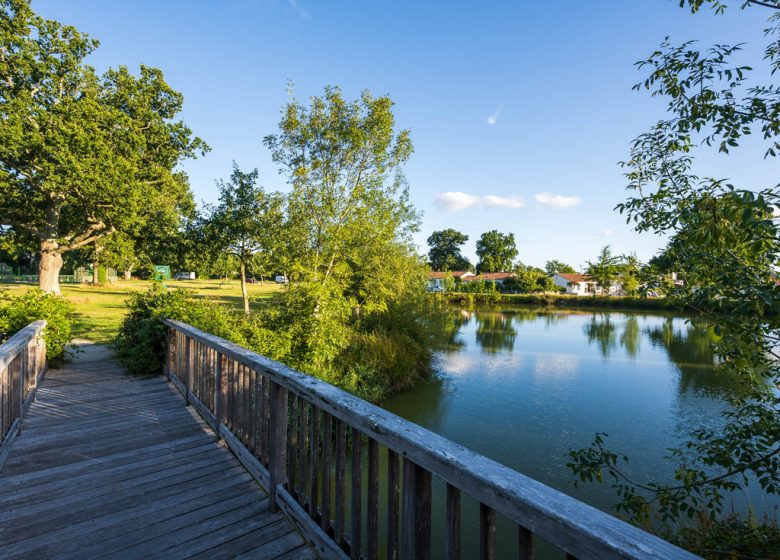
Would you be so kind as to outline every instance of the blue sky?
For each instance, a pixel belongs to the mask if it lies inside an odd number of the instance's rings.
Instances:
[[[205,158],[185,163],[197,201],[212,202],[216,196],[215,180],[229,175],[233,159],[243,168],[259,167],[262,184],[269,190],[287,190],[261,139],[276,130],[289,79],[301,100],[321,93],[325,85],[339,85],[350,98],[364,89],[392,96],[398,126],[410,129],[416,150],[405,170],[414,204],[425,213],[417,240],[425,251],[425,240],[433,230],[454,227],[471,236],[463,252],[472,259],[479,234],[491,229],[514,233],[522,262],[541,266],[552,257],[580,266],[608,242],[618,254],[634,251],[646,260],[664,243],[660,237],[635,233],[612,208],[626,197],[619,161],[627,157],[629,141],[663,115],[664,104],[630,88],[643,76],[632,64],[652,52],[667,35],[675,42],[696,38],[704,43],[748,42],[745,55],[753,64],[761,55],[765,10],[731,10],[725,17],[706,12],[694,16],[679,8],[675,0],[569,0],[525,2],[258,0],[135,0],[131,2],[86,0],[32,0],[41,15],[74,25],[102,42],[90,62],[100,70],[110,66],[144,64],[161,68],[170,84],[185,95],[184,121],[213,148]],[[776,184],[777,162],[763,160],[763,150],[755,141],[728,157],[704,152],[698,162],[703,175],[727,177],[744,187],[761,188]]]

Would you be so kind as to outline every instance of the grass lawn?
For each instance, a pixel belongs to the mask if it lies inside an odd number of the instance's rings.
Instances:
[[[73,303],[74,309],[73,337],[101,343],[109,342],[115,335],[126,311],[126,301],[130,292],[147,290],[148,281],[118,281],[117,283],[94,287],[88,284],[61,284],[63,296]],[[240,282],[236,280],[225,281],[209,280],[175,281],[171,280],[166,283],[171,288],[181,287],[191,289],[199,295],[210,298],[221,303],[235,306],[240,309],[242,305]],[[264,284],[252,284],[248,286],[250,297],[255,298],[267,297],[281,289],[280,285],[269,283]],[[28,284],[0,284],[0,290],[7,290],[11,293],[18,293],[34,287]]]

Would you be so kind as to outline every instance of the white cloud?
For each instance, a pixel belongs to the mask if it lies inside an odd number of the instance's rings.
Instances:
[[[487,117],[487,124],[491,125],[495,125],[497,123],[500,116],[503,110],[503,106],[499,106],[492,114]]]
[[[534,199],[540,204],[550,206],[556,208],[568,208],[579,204],[583,201],[580,197],[574,196],[569,196],[557,195],[550,193],[541,193],[534,195]]]
[[[482,199],[478,196],[470,195],[463,192],[458,191],[454,192],[444,192],[437,196],[434,202],[439,208],[448,212],[454,212],[479,205]]]
[[[455,212],[469,208],[476,207],[500,207],[514,209],[522,208],[525,204],[521,197],[517,196],[509,197],[503,197],[492,195],[481,196],[473,195],[459,191],[450,191],[439,194],[433,202],[439,208],[447,212]]]
[[[510,197],[502,197],[491,195],[482,197],[482,204],[487,207],[502,207],[515,209],[524,207],[525,204],[522,198],[518,196]]]
[[[773,212],[773,217],[778,218],[780,218],[780,206],[775,206]]]
[[[609,237],[613,235],[614,233],[615,232],[611,229],[606,229],[601,232],[601,235],[605,237]]]

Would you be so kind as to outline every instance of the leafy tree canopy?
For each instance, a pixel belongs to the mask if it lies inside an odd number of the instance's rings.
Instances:
[[[482,234],[480,238],[477,242],[477,247],[476,252],[479,258],[477,269],[478,272],[498,272],[511,270],[514,259],[517,257],[518,253],[515,242],[514,233],[504,234],[496,230],[492,230]]]
[[[454,271],[473,270],[473,265],[461,253],[461,246],[468,241],[468,236],[454,229],[449,228],[444,230],[435,231],[428,237],[427,242],[429,246],[428,258],[432,269],[438,271]]]
[[[576,271],[573,267],[561,261],[553,259],[546,262],[544,269],[546,273],[550,276],[552,276],[557,273],[575,273]]]
[[[73,28],[35,15],[25,0],[5,0],[0,3],[0,125],[0,224],[29,233],[39,243],[41,288],[58,292],[57,276],[62,265],[62,253],[82,248],[115,231],[134,232],[143,225],[147,209],[155,207],[168,192],[186,190],[186,176],[174,169],[181,160],[203,152],[208,148],[180,121],[173,120],[182,108],[183,97],[169,87],[159,69],[142,66],[137,76],[122,66],[99,75],[84,61],[97,47],[99,43]]]
[[[635,88],[667,101],[667,116],[632,142],[629,161],[624,162],[631,198],[617,207],[639,231],[664,232],[672,236],[668,250],[653,264],[666,269],[682,267],[686,284],[674,293],[676,300],[700,312],[693,324],[713,328],[719,336],[713,347],[722,368],[739,375],[745,389],[734,395],[722,430],[694,429],[689,441],[670,454],[677,465],[675,484],[635,481],[626,475],[622,457],[606,447],[604,435],[597,436],[591,448],[572,452],[570,465],[582,480],[599,480],[608,475],[622,499],[617,507],[639,523],[675,521],[681,516],[702,515],[714,520],[722,511],[725,496],[747,484],[758,484],[768,495],[780,492],[780,398],[776,390],[780,379],[780,355],[776,352],[780,336],[780,290],[775,279],[780,251],[780,233],[775,213],[780,205],[780,190],[777,185],[733,185],[723,178],[697,176],[691,171],[696,151],[713,148],[725,155],[738,148],[746,136],[758,133],[765,141],[760,149],[765,158],[776,158],[780,133],[780,87],[756,82],[749,66],[733,62],[741,46],[718,45],[701,51],[691,42],[676,46],[668,41],[637,66],[648,74]],[[780,5],[776,0],[747,1],[739,5],[770,10],[764,62],[775,72],[780,68]],[[722,14],[728,3],[714,0],[692,0],[679,3],[695,12],[707,3]]]

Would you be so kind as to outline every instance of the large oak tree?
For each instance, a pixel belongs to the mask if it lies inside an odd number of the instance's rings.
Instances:
[[[137,76],[123,66],[100,75],[84,61],[99,43],[72,27],[36,16],[26,0],[5,0],[0,3],[0,225],[32,235],[39,247],[40,286],[44,291],[59,292],[58,276],[63,264],[63,254],[89,245],[114,232],[136,232],[150,215],[149,209],[170,198],[172,192],[188,191],[186,176],[175,168],[183,160],[208,149],[181,121],[173,120],[182,108],[183,97],[168,86],[160,70],[143,66]]]

